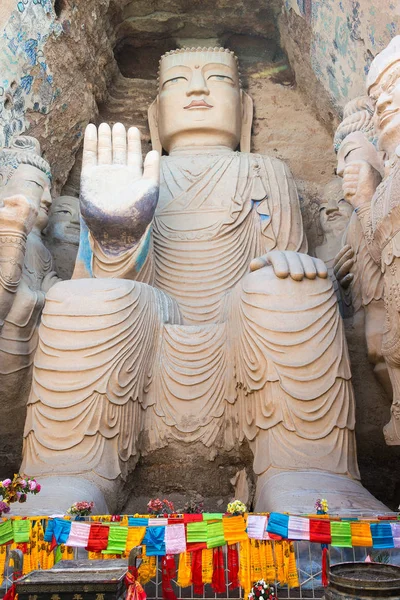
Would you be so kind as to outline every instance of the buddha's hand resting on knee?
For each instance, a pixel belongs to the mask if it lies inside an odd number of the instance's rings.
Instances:
[[[133,126],[126,132],[125,127],[120,123],[115,124],[112,129],[107,123],[102,123],[97,130],[96,125],[88,124],[85,133],[81,180],[80,203],[81,213],[94,238],[99,242],[105,251],[117,254],[135,246],[140,240],[153,218],[159,194],[160,159],[158,152],[152,151],[147,154],[143,169],[140,136],[139,130]]]
[[[333,267],[335,276],[339,284],[343,289],[347,289],[350,285],[354,278],[354,275],[350,272],[355,262],[354,255],[354,251],[350,245],[346,244],[343,247],[335,257]]]
[[[326,266],[323,261],[305,254],[292,251],[284,251],[274,250],[262,256],[252,260],[250,264],[250,270],[255,271],[266,266],[272,266],[275,274],[278,278],[286,278],[289,276],[296,281],[300,281],[304,279],[315,279],[316,277],[327,278],[328,275]]]

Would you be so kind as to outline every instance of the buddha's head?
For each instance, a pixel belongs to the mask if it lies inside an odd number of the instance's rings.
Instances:
[[[80,231],[80,218],[79,199],[72,196],[59,196],[53,201],[48,224],[46,231],[46,237],[52,242],[59,244],[71,244],[77,246],[79,245]]]
[[[344,232],[347,226],[353,210],[352,206],[344,199],[342,188],[342,179],[339,177],[335,177],[324,187],[319,210],[320,221],[322,229],[326,237],[334,235],[337,236]]]
[[[50,165],[41,157],[39,142],[35,138],[28,136],[20,136],[15,140],[10,148],[5,149],[0,152],[0,199],[14,195],[25,195],[34,205],[39,206],[39,212],[33,228],[40,232],[47,226],[49,210],[52,202],[50,191],[51,185]]]
[[[162,148],[168,152],[195,146],[223,146],[235,150],[239,145],[242,151],[250,151],[250,136],[252,120],[252,102],[249,96],[241,89],[237,59],[231,51],[221,48],[183,48],[166,54],[160,59],[159,82],[159,94],[149,110],[149,118],[153,149],[161,151]]]
[[[379,148],[385,151],[388,156],[392,155],[396,148],[400,143],[400,36],[396,36],[382,52],[378,54],[372,62],[368,75],[367,82],[368,94],[375,106],[374,119],[374,123],[378,138],[378,142]]]

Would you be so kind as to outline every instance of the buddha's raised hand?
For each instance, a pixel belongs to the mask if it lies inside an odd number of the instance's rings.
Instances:
[[[139,129],[132,127],[127,132],[121,123],[116,123],[111,130],[109,124],[103,123],[97,128],[92,124],[88,125],[85,132],[81,181],[80,203],[82,215],[94,238],[101,244],[105,251],[115,252],[122,251],[135,245],[140,239],[152,220],[159,196],[159,153],[153,150],[147,154],[142,170],[142,155]]]
[[[254,271],[266,266],[272,266],[276,276],[280,278],[285,278],[289,276],[296,281],[300,281],[304,279],[315,279],[316,277],[327,278],[328,275],[326,266],[322,260],[310,256],[302,253],[291,251],[285,251],[273,250],[262,256],[252,260],[250,264],[250,270]]]

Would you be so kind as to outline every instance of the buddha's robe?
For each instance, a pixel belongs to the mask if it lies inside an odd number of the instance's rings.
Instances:
[[[95,239],[91,238],[93,278],[59,283],[49,291],[43,315],[25,432],[23,471],[29,474],[94,472],[111,480],[123,472],[128,460],[175,440],[182,442],[200,441],[208,447],[229,449],[247,437],[255,453],[255,470],[258,475],[273,466],[283,469],[311,468],[358,477],[354,444],[354,410],[348,356],[334,292],[329,279],[302,280],[278,279],[270,266],[249,273],[250,260],[274,249],[306,252],[298,197],[291,175],[284,164],[271,158],[234,152],[226,154],[163,157],[160,198],[154,219],[140,243],[125,253],[106,254]]]

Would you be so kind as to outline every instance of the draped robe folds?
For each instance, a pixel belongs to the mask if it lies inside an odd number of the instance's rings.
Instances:
[[[108,257],[95,239],[91,238],[93,278],[59,283],[49,291],[43,315],[24,439],[24,473],[82,473],[89,470],[111,479],[119,476],[129,458],[175,441],[184,442],[200,441],[207,446],[229,450],[246,437],[252,444],[257,475],[272,466],[282,469],[311,468],[358,477],[354,443],[354,411],[348,357],[333,288],[328,279],[303,280],[277,279],[271,266],[249,273],[250,260],[272,249],[306,252],[298,198],[290,172],[282,162],[264,156],[235,153],[163,157],[160,199],[152,226],[135,248],[118,256]]]

